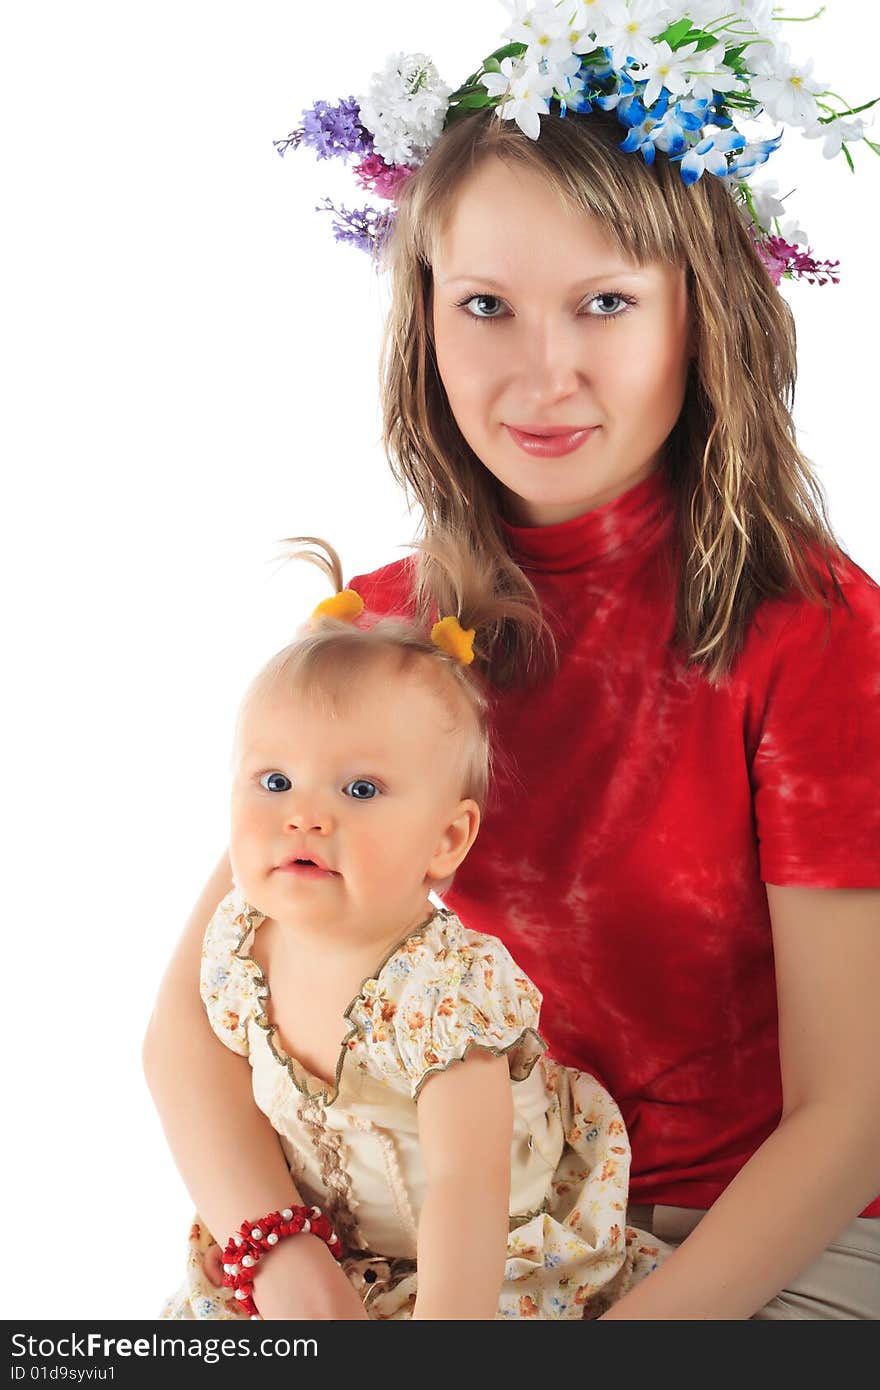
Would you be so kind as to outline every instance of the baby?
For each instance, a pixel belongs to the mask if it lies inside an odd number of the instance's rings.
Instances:
[[[365,622],[358,596],[343,588],[338,558],[321,544],[337,593],[315,611],[310,631],[274,657],[250,685],[239,712],[235,740],[230,847],[235,886],[206,928],[201,983],[202,998],[219,1042],[250,1058],[255,1100],[278,1134],[304,1208],[248,1217],[220,1262],[199,1217],[192,1227],[187,1280],[161,1316],[175,1318],[258,1317],[251,1272],[277,1241],[304,1229],[328,1241],[374,1318],[592,1318],[657,1263],[661,1247],[624,1227],[630,1152],[623,1122],[610,1095],[591,1077],[553,1063],[538,1032],[540,995],[497,938],[473,932],[430,894],[447,886],[476,839],[489,785],[490,761],[486,695],[472,669],[475,631],[500,613],[464,582],[452,548],[440,557],[459,578],[459,614],[435,623],[430,636],[406,621]],[[218,1288],[205,1276],[207,1268],[221,1264],[226,1285]]]

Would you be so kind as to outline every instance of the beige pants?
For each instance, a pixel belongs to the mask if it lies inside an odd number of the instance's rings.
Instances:
[[[759,1320],[808,1319],[880,1319],[880,1218],[856,1218],[783,1290],[752,1316]],[[627,1212],[627,1223],[646,1230],[671,1245],[680,1245],[706,1213],[682,1207],[631,1205]]]

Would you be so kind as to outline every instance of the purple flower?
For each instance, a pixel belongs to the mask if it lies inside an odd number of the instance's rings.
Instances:
[[[770,275],[774,285],[778,286],[783,277],[791,279],[800,278],[816,284],[839,283],[839,261],[818,261],[809,250],[805,251],[781,237],[773,235],[765,237],[754,234],[753,238],[758,252]]]
[[[395,218],[394,210],[382,210],[369,206],[359,209],[347,209],[343,206],[337,207],[326,197],[316,208],[320,211],[325,210],[334,212],[333,231],[336,241],[351,244],[375,256],[393,229]]]
[[[319,159],[325,159],[335,156],[346,158],[351,154],[368,157],[373,151],[373,136],[360,124],[358,103],[354,97],[341,100],[336,106],[320,100],[313,107],[303,111],[301,128],[298,142],[313,147]]]

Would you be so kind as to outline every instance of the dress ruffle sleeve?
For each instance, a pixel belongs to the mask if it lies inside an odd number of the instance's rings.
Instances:
[[[239,954],[239,948],[252,929],[255,914],[242,900],[237,890],[233,890],[220,904],[207,927],[203,944],[200,974],[200,992],[212,1028],[223,1043],[239,1055],[247,1056],[249,1052],[247,1025],[252,1015],[261,1011],[258,980],[246,959]]]
[[[538,1032],[541,994],[519,969],[499,940],[464,930],[454,913],[439,911],[428,927],[399,947],[375,980],[366,981],[359,1005],[359,1021],[370,1044],[371,1060],[383,1078],[405,1083],[415,1100],[428,1077],[464,1059],[470,1047],[480,1047],[507,1058],[512,1080],[525,1079],[546,1047]]]

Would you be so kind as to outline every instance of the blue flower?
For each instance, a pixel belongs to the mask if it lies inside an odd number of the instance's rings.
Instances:
[[[628,134],[620,147],[624,152],[632,153],[640,150],[646,163],[653,164],[658,146],[666,151],[680,152],[685,148],[685,140],[680,126],[668,109],[669,93],[664,89],[657,101],[650,109],[646,109],[640,96],[631,99],[623,116],[618,107],[618,119],[630,127]]]
[[[782,131],[777,136],[752,143],[744,143],[739,154],[731,164],[728,172],[730,176],[741,179],[745,179],[758,167],[767,161],[772,153],[777,150],[782,139]]]
[[[621,143],[620,148],[627,153],[633,153],[641,150],[645,162],[649,165],[653,164],[656,153],[656,142],[663,129],[663,121],[657,122],[648,116],[641,124],[631,127],[625,140]]]
[[[613,73],[617,86],[616,90],[597,97],[596,103],[603,110],[619,109],[622,105],[625,110],[634,96],[636,89],[635,84],[630,76],[625,73]]]
[[[714,118],[709,112],[709,103],[706,99],[687,97],[677,101],[675,109],[681,122],[687,129],[695,130],[707,125],[717,123]]]
[[[689,150],[681,159],[681,175],[686,186],[690,186],[699,179],[706,170],[719,177],[726,177],[730,172],[725,152],[732,149],[742,149],[745,144],[745,138],[737,131],[727,131],[707,136]]]
[[[595,98],[588,97],[587,93],[592,85],[588,79],[580,74],[576,76],[567,78],[567,91],[565,96],[558,98],[561,116],[565,117],[568,107],[579,113],[588,113],[592,111]]]

